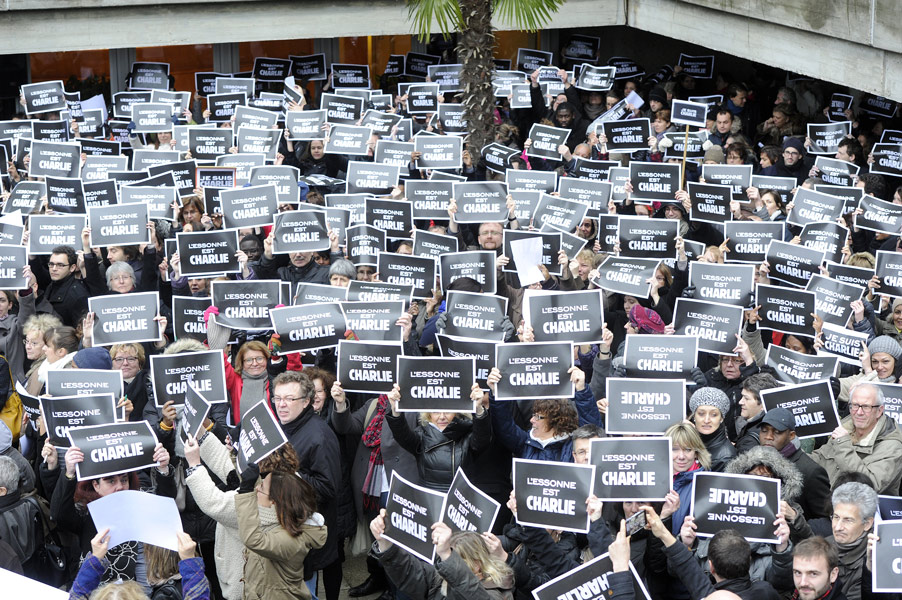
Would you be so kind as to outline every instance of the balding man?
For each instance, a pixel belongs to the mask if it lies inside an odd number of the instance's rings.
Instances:
[[[884,414],[884,396],[881,390],[871,383],[857,383],[851,390],[849,403],[850,413],[832,433],[829,442],[814,452],[811,457],[826,470],[832,485],[840,473],[850,471],[865,473],[871,478],[879,494],[897,495],[902,477],[902,435],[893,419]]]

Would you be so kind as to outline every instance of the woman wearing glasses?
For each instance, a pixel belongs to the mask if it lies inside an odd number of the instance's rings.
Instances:
[[[112,346],[110,352],[113,369],[121,371],[125,388],[124,395],[132,404],[133,409],[129,416],[129,421],[139,421],[144,419],[143,413],[147,400],[148,372],[146,368],[146,354],[142,345],[137,343],[126,343]]]

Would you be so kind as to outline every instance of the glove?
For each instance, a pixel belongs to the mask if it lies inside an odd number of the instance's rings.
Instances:
[[[126,129],[129,135],[137,135],[133,132],[136,128],[136,124],[134,121],[130,121],[127,126]]]
[[[437,318],[435,323],[435,327],[437,332],[442,332],[446,327],[447,316],[447,312],[442,312]]]
[[[506,342],[512,339],[516,336],[516,330],[513,324],[507,316],[505,316],[502,321],[502,327],[504,334],[503,340]]]
[[[702,371],[697,367],[693,367],[690,372],[690,376],[698,387],[706,387],[708,384],[706,377]]]
[[[241,474],[241,482],[237,493],[248,493],[253,491],[259,478],[259,468],[257,464],[250,464]]]
[[[171,116],[171,120],[174,126],[175,125],[181,125],[180,121],[179,116],[178,114],[174,114],[172,115]]]
[[[281,343],[279,334],[273,333],[269,340],[267,344],[268,349],[272,356],[278,356],[281,351]]]
[[[695,298],[696,286],[687,286],[683,291],[681,295],[682,297],[691,299]]]
[[[624,365],[621,364],[613,367],[613,372],[615,377],[624,378],[627,376],[627,371]]]
[[[219,309],[212,305],[206,309],[203,314],[203,318],[205,325],[207,325],[210,317],[210,315],[219,315]]]

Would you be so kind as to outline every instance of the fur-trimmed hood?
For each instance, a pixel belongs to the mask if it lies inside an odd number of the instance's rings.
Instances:
[[[745,474],[758,465],[763,465],[770,469],[781,482],[781,499],[791,503],[796,502],[801,494],[803,486],[803,476],[796,466],[774,449],[768,446],[757,446],[737,456],[728,463],[725,469],[725,473]]]

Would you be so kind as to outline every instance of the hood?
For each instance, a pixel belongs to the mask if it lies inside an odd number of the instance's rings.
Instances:
[[[303,531],[300,535],[306,537],[310,542],[311,549],[323,548],[327,538],[327,528],[324,524],[324,519],[320,513],[314,513],[302,526]]]
[[[803,483],[802,475],[796,466],[772,448],[767,446],[757,446],[737,456],[728,463],[725,469],[725,473],[745,474],[757,465],[767,466],[781,482],[781,498],[790,503],[795,502],[801,494]]]

